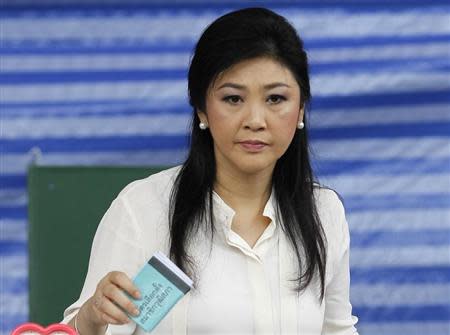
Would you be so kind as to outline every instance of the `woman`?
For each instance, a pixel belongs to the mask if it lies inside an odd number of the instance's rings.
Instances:
[[[133,315],[135,307],[123,291],[139,299],[139,293],[131,279],[156,251],[164,250],[175,263],[195,280],[195,287],[162,321],[151,334],[357,334],[349,300],[349,235],[343,207],[336,194],[315,184],[309,162],[305,107],[311,97],[307,61],[302,42],[292,26],[282,17],[266,9],[253,8],[240,10],[220,17],[205,30],[196,47],[189,71],[189,97],[194,111],[190,152],[184,164],[128,185],[112,204],[100,224],[93,243],[87,277],[79,300],[66,310],[64,321],[78,328],[79,334],[145,334],[142,330],[129,320],[123,310]]]

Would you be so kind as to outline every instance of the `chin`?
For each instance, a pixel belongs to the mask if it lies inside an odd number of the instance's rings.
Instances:
[[[272,171],[275,165],[275,162],[270,162],[270,163],[266,161],[264,162],[260,162],[259,163],[257,159],[253,160],[254,161],[239,162],[238,166],[239,170],[246,174],[253,175],[258,174],[263,172]]]

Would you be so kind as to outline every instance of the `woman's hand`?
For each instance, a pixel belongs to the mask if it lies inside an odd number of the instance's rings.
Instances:
[[[135,286],[130,278],[123,272],[114,271],[108,273],[98,284],[94,294],[81,308],[80,313],[82,313],[84,321],[95,327],[102,327],[111,324],[119,325],[128,323],[130,320],[124,311],[128,312],[130,315],[137,316],[140,312],[124,292],[124,291],[136,299],[140,299],[140,292]]]

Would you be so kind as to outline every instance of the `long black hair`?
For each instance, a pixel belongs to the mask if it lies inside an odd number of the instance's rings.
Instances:
[[[170,256],[180,268],[194,276],[195,261],[187,252],[188,242],[200,228],[206,228],[214,236],[213,204],[212,197],[216,173],[216,164],[214,155],[213,140],[209,130],[200,130],[198,126],[200,121],[196,111],[205,111],[207,90],[220,73],[241,61],[261,57],[270,57],[285,66],[291,71],[299,85],[302,108],[311,98],[307,58],[302,41],[295,30],[285,18],[267,9],[261,8],[248,8],[229,13],[217,19],[204,31],[195,48],[188,73],[189,102],[193,109],[189,154],[175,181],[171,196],[170,225]],[[314,197],[314,180],[309,157],[306,114],[304,118],[305,128],[296,132],[286,152],[280,157],[275,166],[272,177],[272,186],[277,205],[276,211],[283,231],[292,245],[298,260],[298,273],[296,291],[300,292],[310,284],[316,274],[319,275],[321,286],[320,298],[323,299],[326,262],[326,240],[316,209]]]

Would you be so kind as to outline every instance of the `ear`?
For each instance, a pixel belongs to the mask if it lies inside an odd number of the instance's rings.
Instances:
[[[305,109],[304,105],[302,106],[301,107],[301,108],[299,112],[299,115],[297,123],[300,122],[302,122],[304,118],[304,109]]]
[[[200,122],[202,122],[206,124],[208,124],[208,119],[206,113],[198,109],[197,108],[196,112],[200,120]]]

